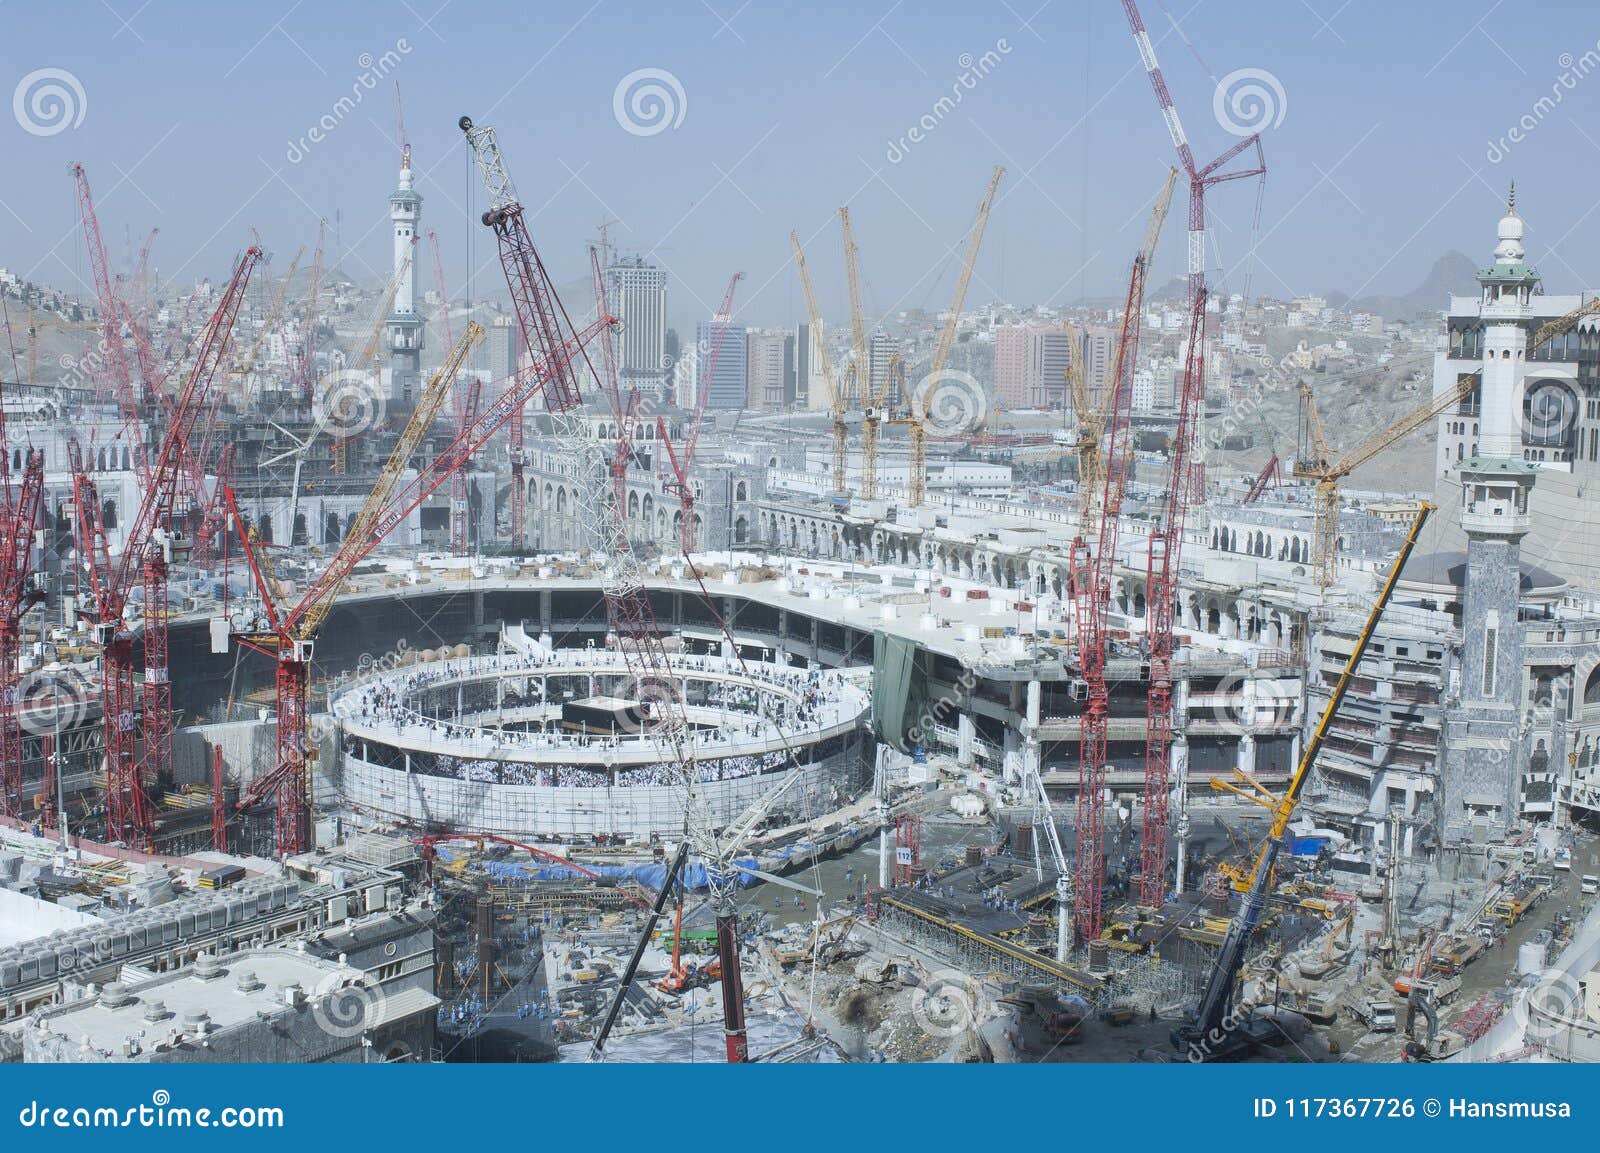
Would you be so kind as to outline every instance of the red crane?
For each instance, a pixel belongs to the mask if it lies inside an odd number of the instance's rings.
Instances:
[[[577,456],[581,492],[592,504],[609,564],[604,583],[608,620],[628,668],[633,690],[649,716],[649,735],[668,756],[684,798],[685,839],[679,856],[691,843],[703,860],[716,918],[727,1060],[735,1064],[748,1059],[736,897],[739,875],[724,851],[723,836],[713,827],[699,788],[692,732],[674,673],[644,584],[644,565],[628,544],[625,493],[626,468],[631,457],[638,398],[636,390],[624,402],[616,390],[614,354],[603,342],[605,376],[596,372],[617,419],[618,433],[609,465],[611,491],[596,477],[597,492],[585,491],[592,442],[583,433],[577,380],[569,359],[552,354],[563,347],[561,334],[572,327],[527,233],[522,209],[492,128],[476,126],[464,116],[459,122],[480,165],[491,206],[482,219],[496,232],[502,264],[522,328],[537,361],[565,363],[566,370],[552,376],[562,389],[546,388],[546,398],[557,437]]]
[[[1108,736],[1108,691],[1105,678],[1107,627],[1111,581],[1116,558],[1121,506],[1127,471],[1133,383],[1148,262],[1142,251],[1135,259],[1125,301],[1118,347],[1109,381],[1103,453],[1104,478],[1097,541],[1092,553],[1086,536],[1080,535],[1072,545],[1070,574],[1076,607],[1079,658],[1084,686],[1084,701],[1080,721],[1080,776],[1077,800],[1073,917],[1079,940],[1097,938],[1101,932],[1104,882],[1104,798],[1107,776]]]
[[[567,345],[567,334],[575,331],[528,232],[522,207],[504,164],[492,128],[475,128],[469,116],[458,121],[479,163],[489,195],[490,207],[481,218],[496,234],[499,255],[525,344],[536,360],[548,359],[548,379],[543,389],[546,408],[554,417],[578,410],[582,399],[575,365],[551,354]],[[524,504],[525,486],[524,411],[519,407],[510,423],[509,434],[512,481],[511,506],[511,532],[513,548],[521,550],[525,537]]]
[[[40,450],[29,450],[20,485],[14,488],[7,473],[5,480],[7,497],[0,511],[0,614],[0,813],[19,818],[23,810],[22,739],[19,693],[21,678],[20,653],[21,622],[28,609],[43,597],[30,583],[31,553],[43,491],[44,457]],[[7,453],[0,423],[0,455]]]
[[[1150,667],[1142,820],[1140,897],[1142,904],[1159,908],[1163,893],[1167,846],[1167,797],[1170,774],[1173,624],[1184,519],[1188,504],[1203,495],[1204,478],[1192,457],[1194,430],[1205,397],[1206,190],[1214,184],[1259,177],[1256,211],[1258,221],[1266,167],[1259,134],[1244,136],[1204,167],[1196,163],[1135,0],[1123,0],[1125,15],[1189,185],[1188,283],[1190,312],[1189,341],[1179,400],[1179,419],[1172,445],[1168,483],[1162,518],[1149,535],[1147,557],[1147,594]],[[1253,149],[1244,167],[1226,168],[1232,161]]]
[[[1281,463],[1279,457],[1274,453],[1257,475],[1243,501],[1245,505],[1252,504],[1261,497],[1269,486],[1276,487],[1281,484]]]
[[[681,455],[674,451],[664,416],[657,417],[657,439],[664,447],[673,476],[665,485],[666,490],[679,497],[682,516],[680,550],[686,558],[695,550],[696,532],[694,520],[694,496],[688,475],[694,459],[710,388],[722,345],[731,317],[733,294],[744,273],[736,272],[730,280],[721,307],[713,319],[713,334],[703,374],[697,364],[697,388],[693,414],[685,431],[685,439]]]
[[[88,569],[92,594],[83,611],[91,620],[101,649],[107,779],[106,819],[108,840],[145,844],[154,826],[144,783],[171,775],[171,689],[167,657],[167,576],[174,546],[173,512],[180,475],[185,466],[189,437],[206,404],[213,377],[224,358],[251,273],[262,256],[253,245],[240,260],[229,284],[200,337],[195,362],[177,398],[117,566],[112,566],[98,495],[75,441],[68,443],[73,471],[79,554]],[[136,573],[144,586],[143,760],[136,764],[134,634],[123,618]]]
[[[427,428],[471,345],[481,338],[482,329],[472,327],[426,391],[364,507],[351,524],[337,553],[296,604],[279,607],[275,584],[263,570],[264,557],[244,537],[245,553],[269,620],[266,632],[239,635],[241,642],[276,661],[277,754],[274,768],[253,781],[238,803],[242,809],[274,797],[277,811],[277,843],[280,854],[301,853],[309,844],[307,697],[315,637],[351,571],[424,501],[448,481],[524,405],[541,390],[560,368],[570,371],[571,362],[595,336],[616,322],[604,315],[533,366],[512,376],[505,393],[459,433],[431,462],[401,483],[406,459]],[[235,525],[244,525],[230,491],[226,495]]]
[[[134,391],[122,331],[124,312],[116,294],[86,173],[81,163],[73,163],[72,170],[75,178],[80,219],[95,286],[107,364],[103,371],[109,375],[108,383],[102,376],[102,388],[109,383],[109,393],[106,398],[118,404],[133,451],[134,466],[142,480],[147,463],[144,458],[140,425],[140,399]]]

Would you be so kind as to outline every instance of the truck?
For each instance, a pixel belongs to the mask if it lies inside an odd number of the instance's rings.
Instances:
[[[1367,1028],[1370,1032],[1379,1033],[1395,1032],[1396,1026],[1396,1014],[1394,1003],[1385,996],[1359,996],[1352,1004],[1353,1013]]]
[[[1431,976],[1413,976],[1407,973],[1401,973],[1394,981],[1395,992],[1408,996],[1414,987],[1428,997],[1434,1006],[1444,1006],[1459,996],[1462,988],[1462,980],[1460,976],[1451,974],[1439,974]]]

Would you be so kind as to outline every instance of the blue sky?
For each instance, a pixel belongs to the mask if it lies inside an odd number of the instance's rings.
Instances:
[[[739,314],[752,323],[791,322],[804,310],[789,260],[789,230],[801,233],[826,310],[838,315],[845,299],[834,209],[851,204],[870,310],[943,305],[953,284],[951,267],[993,164],[1008,167],[969,301],[1063,302],[1116,293],[1172,151],[1117,0],[747,3],[741,0],[327,3],[270,0],[248,5],[120,0],[67,5],[11,2],[1,8],[0,83],[8,91],[42,68],[71,72],[84,96],[67,126],[1,115],[0,264],[68,288],[86,277],[68,163],[87,165],[114,261],[156,226],[155,262],[164,275],[221,275],[255,228],[284,265],[297,246],[314,241],[317,216],[339,214],[343,269],[371,276],[390,259],[385,202],[398,162],[390,77],[400,81],[428,224],[439,231],[451,294],[502,287],[456,120],[463,112],[497,127],[543,254],[562,280],[583,275],[586,243],[606,215],[623,246],[650,251],[672,271],[673,321],[681,325],[713,306],[734,269],[746,272]],[[1258,246],[1252,251],[1253,187],[1230,185],[1213,191],[1213,270],[1227,287],[1270,293],[1409,291],[1451,247],[1486,259],[1508,179],[1516,178],[1532,256],[1555,291],[1591,286],[1599,248],[1600,120],[1599,54],[1600,11],[1581,3],[1145,0],[1142,9],[1197,156],[1204,162],[1234,142],[1212,109],[1219,80],[1244,68],[1269,72],[1284,94],[1264,135],[1269,172]],[[672,124],[650,135],[627,131],[613,111],[619,80],[648,68],[674,78]],[[1157,257],[1161,280],[1183,271],[1181,201]],[[952,110],[934,110],[959,85],[964,55],[983,71]],[[891,146],[927,115],[936,125],[892,163]],[[336,122],[320,142],[298,145],[324,116]],[[1560,104],[1535,105],[1561,87]],[[335,107],[361,88],[358,106]]]

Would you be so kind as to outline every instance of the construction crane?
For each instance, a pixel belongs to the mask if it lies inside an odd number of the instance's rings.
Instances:
[[[1172,735],[1173,658],[1175,647],[1175,616],[1185,517],[1189,504],[1203,495],[1190,489],[1195,476],[1190,466],[1196,425],[1204,400],[1203,378],[1186,372],[1168,459],[1168,478],[1160,519],[1151,526],[1147,541],[1146,635],[1149,665],[1146,717],[1145,763],[1142,786],[1140,904],[1158,910],[1164,902]],[[1187,363],[1203,360],[1204,314],[1205,291],[1203,287],[1191,315]]]
[[[1174,1047],[1194,1061],[1218,1060],[1258,1045],[1276,1033],[1276,1027],[1263,1020],[1234,1013],[1236,985],[1249,946],[1264,914],[1275,864],[1281,852],[1292,815],[1338,711],[1433,507],[1423,501],[1369,614],[1285,791],[1276,800],[1266,840],[1256,861],[1248,890],[1224,937],[1216,963],[1209,976],[1194,1019],[1172,1031]]]
[[[380,298],[379,305],[365,346],[354,363],[358,372],[370,367],[372,375],[370,385],[374,398],[382,392],[381,360],[384,333],[401,282],[409,272],[413,258],[408,254],[391,275]],[[334,442],[332,446],[331,472],[341,475],[347,473],[349,468],[349,448],[353,438],[345,437]],[[334,405],[342,402],[345,398],[330,395],[329,400]]]
[[[1104,812],[1108,749],[1109,700],[1105,672],[1111,580],[1117,557],[1121,507],[1129,469],[1133,377],[1137,363],[1148,269],[1166,218],[1170,196],[1157,197],[1140,247],[1133,261],[1112,368],[1107,381],[1101,458],[1102,488],[1096,521],[1081,526],[1072,546],[1069,572],[1076,613],[1078,656],[1082,676],[1079,756],[1080,776],[1077,803],[1077,842],[1074,885],[1074,922],[1079,939],[1097,938],[1101,930],[1104,881]]]
[[[1069,338],[1070,357],[1065,373],[1078,423],[1076,453],[1078,465],[1079,531],[1088,540],[1098,532],[1099,500],[1102,494],[1105,476],[1102,452],[1108,409],[1113,389],[1107,386],[1097,399],[1090,395],[1084,374],[1079,341]],[[1178,171],[1172,167],[1154,202],[1140,250],[1147,268],[1152,264],[1156,247],[1168,216]],[[1071,324],[1064,324],[1064,329],[1071,338],[1077,333]]]
[[[915,508],[924,504],[926,485],[926,425],[930,390],[936,389],[943,376],[957,333],[961,312],[999,183],[1005,172],[1004,167],[996,166],[980,204],[969,237],[944,327],[941,332],[929,372],[907,398],[907,409],[909,413],[910,465],[908,489],[908,506]]]
[[[136,468],[142,475],[146,466],[140,428],[140,399],[134,391],[122,330],[123,312],[116,294],[85,169],[81,163],[73,163],[72,170],[76,184],[80,220],[90,263],[106,352],[108,380],[101,380],[102,395],[118,404],[120,414],[125,422]]]
[[[170,676],[167,661],[167,573],[178,544],[173,527],[174,506],[190,435],[207,402],[213,379],[224,359],[251,274],[262,257],[260,248],[251,246],[237,264],[229,284],[201,334],[194,364],[177,397],[117,565],[113,569],[97,491],[85,468],[76,440],[69,441],[79,559],[86,567],[91,594],[79,610],[89,618],[101,651],[107,783],[106,822],[108,839],[142,845],[149,841],[153,820],[145,790],[146,782],[170,778],[172,733]],[[136,764],[134,649],[136,640],[142,641],[145,674],[142,689],[144,757]],[[137,637],[124,615],[135,578],[143,580],[143,634]]]
[[[44,454],[41,450],[29,448],[20,483],[13,486],[8,467],[4,469],[5,500],[0,506],[0,814],[21,818],[23,809],[22,738],[19,693],[21,678],[21,623],[28,610],[45,596],[32,580],[32,549],[43,496]],[[0,414],[0,456],[10,455],[3,436],[3,414]]]
[[[1600,297],[1592,297],[1562,316],[1547,323],[1538,330],[1528,344],[1528,349],[1530,353],[1538,350],[1551,340],[1566,335],[1584,319],[1600,312]]]
[[[716,919],[727,1059],[734,1064],[748,1059],[736,897],[739,874],[731,865],[724,846],[740,842],[739,830],[719,830],[713,825],[698,778],[693,739],[681,691],[643,583],[644,569],[628,542],[625,499],[626,469],[632,453],[637,393],[623,402],[611,381],[588,367],[605,384],[619,429],[608,467],[610,485],[600,476],[592,493],[586,491],[591,473],[589,457],[598,453],[583,428],[576,378],[570,358],[554,355],[571,324],[526,230],[522,209],[492,128],[476,126],[465,116],[459,121],[478,160],[491,206],[483,219],[495,232],[515,309],[538,363],[559,363],[565,370],[552,373],[546,396],[556,438],[578,460],[578,489],[595,510],[590,522],[603,530],[607,566],[602,583],[608,620],[649,726],[648,732],[673,768],[683,800],[684,840],[702,857]],[[615,369],[613,356],[604,360],[608,373]]]
[[[1420,407],[1411,411],[1388,428],[1369,437],[1334,461],[1309,384],[1302,383],[1300,391],[1299,437],[1293,476],[1315,482],[1313,494],[1314,518],[1312,561],[1317,585],[1327,589],[1337,578],[1340,484],[1345,477],[1432,420],[1471,397],[1479,384],[1479,375],[1470,373]]]
[[[401,490],[401,481],[411,457],[441,409],[466,357],[483,336],[483,328],[471,323],[459,342],[427,385],[368,496],[352,520],[333,559],[295,605],[280,604],[281,586],[273,577],[265,551],[245,533],[244,551],[265,612],[266,630],[247,628],[233,634],[245,646],[276,661],[276,760],[272,770],[254,779],[240,797],[239,808],[249,808],[272,798],[275,804],[275,841],[279,854],[294,855],[310,845],[308,760],[314,757],[307,728],[309,677],[315,641],[352,568],[449,474],[436,475],[431,486],[416,495],[417,482]],[[236,526],[243,523],[230,489],[225,495]]]
[[[684,442],[681,450],[674,449],[664,415],[657,416],[657,439],[664,449],[671,475],[664,485],[666,491],[678,497],[680,504],[680,550],[683,556],[689,557],[696,549],[695,498],[689,475],[695,458],[709,391],[731,316],[733,296],[743,273],[735,272],[730,280],[720,307],[713,320],[711,341],[703,374],[697,369],[699,384],[691,417],[684,431]]]
[[[847,428],[844,420],[848,409],[848,399],[837,378],[826,348],[823,324],[816,302],[808,269],[797,233],[791,231],[791,243],[807,306],[811,327],[813,348],[821,351],[820,361],[825,385],[828,391],[833,419],[831,490],[835,497],[847,496],[846,465]]]
[[[846,423],[849,407],[860,403],[870,388],[870,367],[868,361],[868,340],[859,277],[859,251],[855,240],[848,207],[838,209],[843,244],[851,322],[851,357],[846,369],[843,393],[844,409],[835,408],[834,419],[835,452],[840,452],[847,436]],[[866,486],[867,463],[862,459],[862,485]],[[876,490],[875,477],[872,486]]]
[[[1258,227],[1267,170],[1259,134],[1253,133],[1238,140],[1208,164],[1199,167],[1194,156],[1135,0],[1123,0],[1124,13],[1173,145],[1189,184],[1188,227],[1188,293],[1191,312],[1201,309],[1198,319],[1191,316],[1191,330],[1198,326],[1201,340],[1190,347],[1195,355],[1185,361],[1183,389],[1195,392],[1203,401],[1205,385],[1204,341],[1206,321],[1201,304],[1206,287],[1206,192],[1211,186],[1251,178],[1258,178],[1254,223]],[[1198,496],[1204,493],[1202,462],[1197,456],[1193,463],[1194,477],[1184,480]],[[1247,152],[1253,153],[1243,167],[1227,168],[1235,160]]]
[[[889,416],[891,404],[905,393],[904,362],[899,352],[890,353],[881,383],[874,389],[870,385],[863,401],[861,494],[864,500],[876,500],[879,492],[878,460],[882,425]]]
[[[1258,133],[1253,133],[1237,141],[1206,166],[1197,164],[1135,0],[1122,0],[1126,19],[1189,187],[1188,252],[1189,339],[1179,392],[1179,417],[1169,461],[1169,475],[1162,519],[1149,536],[1147,555],[1147,632],[1152,654],[1143,790],[1140,896],[1142,904],[1155,907],[1161,903],[1167,843],[1167,798],[1171,736],[1171,660],[1178,565],[1185,511],[1190,502],[1204,497],[1204,476],[1195,429],[1203,415],[1206,386],[1206,192],[1213,185],[1257,177],[1256,219],[1258,223],[1267,166]],[[1228,167],[1246,152],[1254,154],[1240,167]]]
[[[590,472],[603,471],[602,454],[585,425],[577,366],[556,353],[565,346],[574,328],[527,229],[522,207],[491,126],[475,126],[465,115],[458,122],[477,161],[491,206],[482,214],[483,223],[495,232],[499,255],[525,345],[537,362],[549,360],[549,375],[542,391],[555,435],[572,446],[579,460],[577,524],[581,533],[592,533],[603,524],[601,509],[590,503],[603,493],[603,486],[591,484]],[[510,509],[512,546],[520,550],[525,538],[525,476],[524,417],[520,408],[511,422],[508,435],[512,482]],[[580,348],[579,355],[587,365],[587,356]]]
[[[315,362],[317,316],[323,268],[325,222],[319,219],[317,239],[310,276],[303,335],[299,354],[291,359],[290,385],[303,403],[310,403],[314,395],[316,379]]]
[[[1242,503],[1246,505],[1252,504],[1264,494],[1268,487],[1276,487],[1281,485],[1282,479],[1281,461],[1277,454],[1273,453],[1254,479]]]
[[[295,274],[306,250],[303,244],[297,251],[290,263],[287,271],[270,299],[260,331],[246,354],[232,369],[232,373],[243,381],[251,374],[262,349],[273,332],[277,330]]]

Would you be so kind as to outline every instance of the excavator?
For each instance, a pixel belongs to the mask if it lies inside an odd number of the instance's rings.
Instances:
[[[1421,501],[1408,534],[1397,555],[1285,791],[1274,801],[1270,830],[1258,856],[1239,911],[1231,921],[1194,1016],[1171,1032],[1174,1049],[1196,1062],[1207,1062],[1241,1056],[1278,1039],[1277,1025],[1267,1017],[1235,1012],[1235,995],[1248,950],[1266,911],[1275,864],[1286,843],[1289,824],[1310,774],[1360,664],[1434,505]]]

